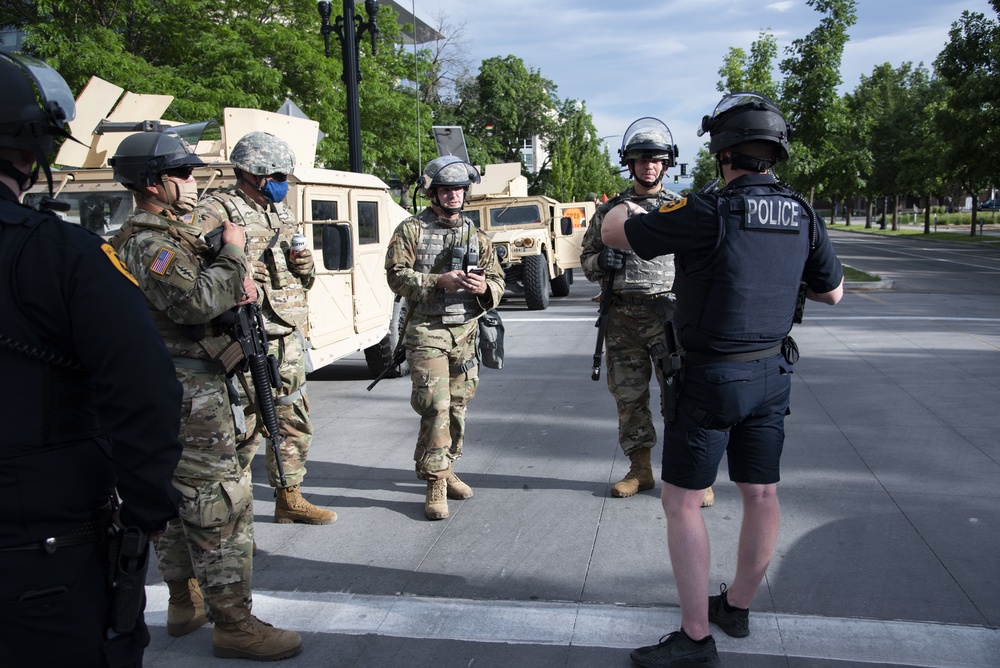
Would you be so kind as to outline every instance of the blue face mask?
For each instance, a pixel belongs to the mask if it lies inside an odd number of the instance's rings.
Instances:
[[[275,203],[283,201],[287,195],[288,191],[288,181],[279,182],[268,180],[260,190],[260,192],[272,202]]]

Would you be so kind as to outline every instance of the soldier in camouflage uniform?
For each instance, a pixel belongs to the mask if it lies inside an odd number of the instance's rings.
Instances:
[[[668,254],[647,262],[631,251],[606,247],[601,240],[601,226],[605,213],[624,200],[632,201],[649,211],[680,200],[681,196],[663,187],[662,182],[668,168],[674,165],[677,152],[669,128],[659,120],[647,117],[630,124],[619,151],[621,165],[628,167],[633,185],[611,200],[599,206],[589,225],[582,244],[581,263],[588,280],[603,283],[610,277],[613,282],[606,337],[607,379],[609,389],[616,400],[619,426],[619,444],[632,465],[624,477],[610,488],[613,497],[628,497],[655,486],[650,454],[656,443],[656,433],[650,409],[650,382],[654,371],[662,393],[664,385],[659,360],[667,351],[664,324],[673,318],[673,296],[671,292],[674,274],[673,257]],[[706,492],[704,505],[709,507],[715,500],[710,487]]]
[[[172,481],[182,494],[180,517],[170,522],[167,531],[155,544],[160,571],[169,588],[167,631],[173,637],[192,632],[210,620],[214,622],[213,649],[215,656],[273,660],[294,656],[301,650],[300,634],[271,627],[251,614],[253,511],[249,462],[252,455],[238,445],[238,432],[246,429],[234,382],[227,373],[243,357],[238,345],[224,331],[217,318],[234,307],[257,300],[257,292],[244,251],[245,236],[241,227],[226,222],[222,235],[223,247],[214,260],[205,259],[208,248],[191,213],[198,198],[192,169],[202,163],[177,136],[152,132],[131,135],[122,142],[111,162],[116,178],[135,194],[138,210],[111,241],[135,277],[172,358],[183,389],[181,439],[184,449]]]
[[[281,448],[281,461],[285,475],[285,486],[281,485],[273,450],[265,447],[265,462],[269,484],[275,489],[275,522],[282,523],[329,524],[336,520],[336,513],[314,505],[301,496],[300,487],[306,472],[305,466],[313,432],[310,420],[306,383],[308,357],[305,348],[305,332],[308,316],[305,292],[315,283],[315,266],[310,248],[294,253],[290,249],[290,238],[297,230],[297,223],[283,202],[288,190],[287,178],[294,171],[295,159],[291,147],[277,136],[264,132],[251,132],[237,142],[230,155],[237,181],[236,186],[215,193],[202,200],[197,211],[201,227],[206,232],[227,220],[242,226],[247,235],[247,254],[252,262],[254,278],[263,294],[262,311],[271,354],[278,361],[281,384],[275,400],[277,417],[285,438]],[[260,440],[251,426],[252,441]],[[257,423],[252,415],[247,424]]]
[[[467,405],[474,395],[479,381],[477,352],[478,317],[499,303],[506,283],[489,238],[461,213],[470,184],[480,182],[478,170],[455,156],[445,156],[429,162],[422,175],[421,191],[432,203],[418,215],[404,220],[397,228],[388,247],[385,266],[390,289],[407,300],[411,310],[403,338],[412,375],[411,405],[421,418],[414,457],[418,479],[427,481],[424,511],[426,518],[436,520],[449,517],[447,498],[464,499],[471,497],[474,491],[454,474],[453,463],[462,456]]]

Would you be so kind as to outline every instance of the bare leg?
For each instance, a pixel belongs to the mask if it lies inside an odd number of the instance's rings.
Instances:
[[[775,548],[780,521],[780,512],[776,484],[759,484],[737,483],[743,499],[743,512],[735,578],[727,590],[726,599],[731,606],[748,609],[764,576]]]
[[[710,567],[710,545],[708,535],[700,507],[706,490],[688,490],[663,482],[661,497],[667,520],[668,547],[675,579],[679,593],[683,628],[691,639],[699,640],[709,635],[708,610],[708,587]]]

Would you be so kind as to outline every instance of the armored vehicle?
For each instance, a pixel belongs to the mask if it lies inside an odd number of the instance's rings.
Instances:
[[[229,150],[246,133],[260,129],[278,135],[293,147],[297,161],[285,203],[299,222],[316,259],[317,278],[307,297],[309,311],[307,333],[310,358],[317,369],[361,350],[374,376],[390,365],[401,323],[391,326],[394,310],[401,311],[385,280],[384,261],[387,244],[397,224],[409,214],[393,200],[386,184],[375,176],[314,168],[318,122],[259,110],[227,108],[216,140],[198,140],[196,150],[207,165],[194,171],[201,195],[234,182],[233,170],[228,163]],[[114,179],[106,160],[129,132],[157,130],[166,127],[187,140],[186,132],[196,126],[181,126],[157,120],[172,102],[172,95],[136,95],[95,77],[81,93],[77,105],[77,118],[71,125],[73,136],[84,142],[91,138],[89,147],[65,141],[55,162],[63,167],[53,171],[57,199],[71,206],[68,211],[56,212],[69,222],[78,223],[104,236],[112,236],[134,211],[132,194]],[[35,203],[48,193],[43,183],[26,194],[25,203]]]
[[[486,165],[481,183],[473,185],[464,212],[490,237],[505,272],[508,295],[523,297],[529,310],[542,310],[548,308],[550,296],[567,297],[573,280],[573,269],[580,267],[580,252],[586,225],[596,210],[592,202],[560,203],[547,196],[528,196],[526,179],[520,174],[520,163]]]

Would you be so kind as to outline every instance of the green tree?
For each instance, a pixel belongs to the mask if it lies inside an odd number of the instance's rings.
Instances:
[[[942,161],[946,172],[960,182],[963,189],[974,199],[970,234],[975,235],[978,210],[978,195],[985,186],[1000,183],[997,157],[1000,153],[1000,30],[997,23],[980,13],[965,11],[949,32],[949,40],[935,62],[935,66],[944,87],[944,104],[936,108],[934,124],[944,143]],[[994,7],[1000,14],[1000,3],[994,0]]]
[[[521,161],[521,150],[525,141],[538,136],[545,143],[552,141],[557,125],[557,101],[555,84],[542,76],[538,70],[528,69],[520,58],[510,55],[483,60],[476,77],[459,84],[460,101],[455,114],[465,129],[470,151],[470,158],[481,164]]]
[[[602,147],[601,141],[585,104],[576,100],[566,99],[560,107],[558,125],[553,139],[548,146],[550,164],[541,169],[536,192],[548,195],[562,202],[581,201],[585,199],[588,192],[611,193],[619,191],[622,187],[617,168],[612,167],[607,149]]]
[[[833,143],[833,131],[842,121],[837,117],[844,113],[844,106],[840,104],[837,89],[841,82],[840,67],[844,47],[849,39],[848,30],[856,21],[856,0],[807,0],[807,4],[825,15],[817,27],[804,38],[794,40],[786,50],[788,57],[781,62],[780,69],[785,75],[781,107],[793,127],[794,148],[789,166],[781,173],[801,190],[815,194],[827,182],[826,168],[838,148]]]
[[[777,41],[773,34],[762,31],[757,40],[752,43],[749,56],[743,49],[731,46],[718,73],[722,79],[717,83],[717,89],[725,94],[742,91],[757,92],[776,101],[780,98],[781,85],[773,79],[773,61],[777,55]]]

